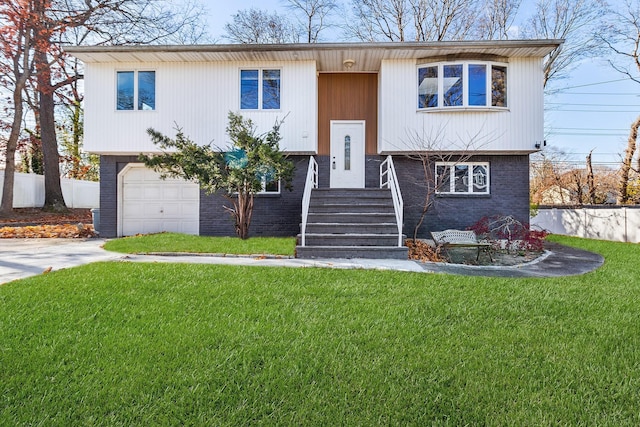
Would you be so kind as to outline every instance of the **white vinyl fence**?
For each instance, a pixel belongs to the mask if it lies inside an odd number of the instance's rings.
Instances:
[[[15,208],[28,207],[43,207],[45,195],[44,188],[44,176],[33,174],[16,173],[14,180],[14,201],[13,205]],[[99,208],[99,182],[74,180],[62,178],[61,181],[62,190],[66,205],[70,208]],[[4,170],[0,170],[0,199],[2,195],[2,184],[4,181]]]
[[[557,208],[545,207],[539,208],[537,214],[531,218],[531,226],[546,230],[552,233],[594,239],[636,243],[640,243],[640,206],[619,207],[605,206],[587,206],[575,208]]]

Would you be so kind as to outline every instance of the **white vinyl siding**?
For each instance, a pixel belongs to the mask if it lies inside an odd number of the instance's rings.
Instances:
[[[146,130],[151,127],[167,135],[175,136],[177,125],[191,139],[200,144],[209,144],[224,149],[230,145],[225,131],[229,111],[239,112],[246,118],[251,118],[257,126],[258,133],[267,133],[276,121],[286,118],[281,128],[282,140],[279,144],[284,151],[299,153],[315,153],[317,148],[317,87],[316,68],[314,60],[278,63],[260,62],[164,63],[90,63],[85,66],[85,90],[89,95],[85,101],[85,149],[90,152],[105,154],[135,154],[158,151],[151,142]],[[115,80],[116,70],[152,69],[156,71],[156,105],[162,106],[152,115],[123,114],[115,110],[116,96]],[[281,69],[282,89],[280,110],[241,111],[239,101],[240,70],[249,68]]]
[[[531,152],[535,150],[535,143],[544,139],[543,114],[542,60],[538,58],[511,58],[508,63],[508,108],[485,109],[458,107],[453,111],[442,108],[436,112],[416,109],[416,100],[418,95],[415,60],[383,60],[380,73],[379,124],[379,151],[383,153],[401,153],[415,150],[470,151],[490,153],[506,153]]]

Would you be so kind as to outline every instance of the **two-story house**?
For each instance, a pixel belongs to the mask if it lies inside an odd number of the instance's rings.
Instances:
[[[85,150],[101,155],[100,234],[106,237],[165,231],[174,231],[204,235],[234,235],[233,223],[222,207],[224,198],[203,193],[195,183],[161,179],[138,161],[138,154],[157,151],[146,131],[150,126],[172,137],[177,126],[195,142],[217,146],[223,150],[230,145],[225,130],[229,110],[253,120],[261,132],[267,132],[278,119],[283,119],[281,147],[297,165],[292,193],[280,187],[279,182],[265,182],[264,191],[257,196],[250,235],[292,236],[301,232],[313,211],[309,193],[314,184],[319,189],[379,189],[383,173],[384,187],[395,186],[394,221],[405,234],[412,235],[426,197],[425,175],[439,183],[419,235],[427,237],[428,231],[467,227],[486,215],[511,215],[526,223],[529,216],[529,154],[539,149],[543,140],[543,58],[562,44],[557,40],[521,40],[414,43],[336,43],[332,44],[69,47],[67,51],[85,63]],[[413,158],[416,153],[434,153],[428,172],[423,170],[423,163]],[[381,165],[390,155],[395,172],[391,184],[387,184],[389,162]],[[337,191],[315,205],[340,198]],[[341,193],[353,203],[354,193]],[[353,223],[357,212],[348,220],[335,222]]]

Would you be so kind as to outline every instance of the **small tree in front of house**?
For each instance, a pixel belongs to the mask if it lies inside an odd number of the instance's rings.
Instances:
[[[140,154],[140,159],[147,166],[161,173],[161,178],[174,177],[197,182],[207,194],[220,193],[230,202],[231,206],[223,205],[224,209],[231,214],[237,235],[243,239],[248,238],[254,203],[254,195],[263,190],[265,183],[280,180],[287,189],[291,189],[294,165],[279,148],[281,121],[277,121],[269,132],[257,136],[255,124],[249,119],[244,119],[241,115],[230,112],[228,116],[228,125],[226,130],[233,145],[230,150],[225,152],[207,145],[198,145],[185,136],[180,128],[176,129],[176,138],[172,139],[151,128],[147,130],[154,144],[160,148],[163,154],[153,155]]]
[[[420,163],[422,173],[411,177],[412,183],[421,188],[422,199],[419,205],[420,212],[418,220],[413,231],[413,243],[417,242],[419,232],[427,216],[438,200],[438,193],[449,191],[444,188],[449,186],[452,181],[465,179],[478,180],[486,179],[487,168],[483,169],[478,178],[473,169],[463,164],[469,161],[477,150],[486,145],[493,135],[482,135],[482,128],[474,134],[458,135],[452,139],[447,137],[446,133],[447,125],[409,133],[405,144],[411,148],[411,152],[405,157]],[[459,176],[461,171],[464,175],[466,171],[470,176]],[[455,169],[455,175],[451,176],[451,168]]]

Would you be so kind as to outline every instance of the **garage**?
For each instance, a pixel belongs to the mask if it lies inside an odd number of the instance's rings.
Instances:
[[[118,235],[123,236],[154,233],[165,231],[199,235],[199,185],[195,183],[173,178],[160,179],[160,174],[142,165],[129,165],[119,174],[120,192]]]

